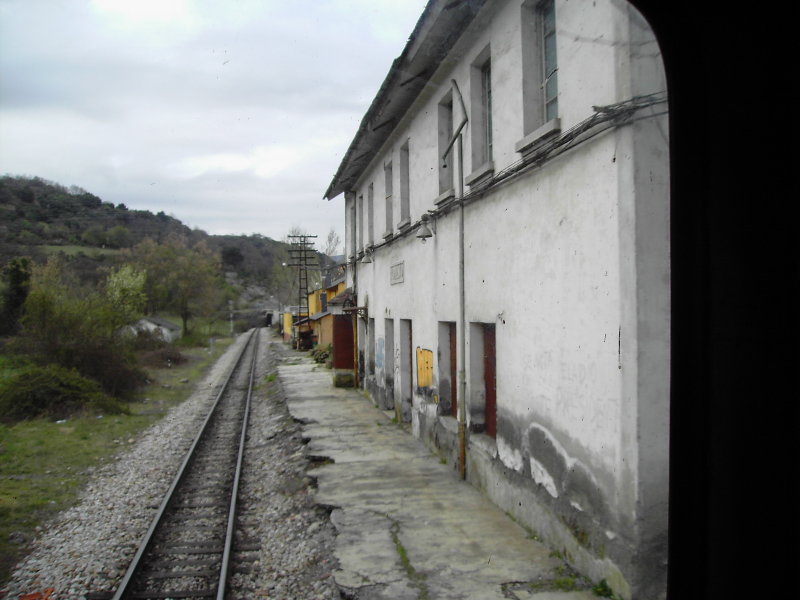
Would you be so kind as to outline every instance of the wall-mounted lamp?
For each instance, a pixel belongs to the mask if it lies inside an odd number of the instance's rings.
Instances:
[[[432,230],[428,227],[428,222],[430,218],[427,213],[422,215],[420,219],[421,223],[418,229],[416,236],[418,238],[424,243],[429,238],[433,236]]]
[[[372,252],[372,248],[367,248],[361,261],[362,264],[368,264],[373,262],[371,256]]]

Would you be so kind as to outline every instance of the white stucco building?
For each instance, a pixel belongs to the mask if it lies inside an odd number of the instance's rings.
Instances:
[[[345,194],[347,281],[357,295],[359,378],[376,402],[412,422],[412,430],[499,505],[563,555],[582,573],[595,580],[605,579],[623,598],[660,598],[666,590],[670,369],[669,170],[666,84],[658,46],[645,20],[623,0],[493,0],[456,3],[431,0],[370,107],[325,196],[330,199]]]

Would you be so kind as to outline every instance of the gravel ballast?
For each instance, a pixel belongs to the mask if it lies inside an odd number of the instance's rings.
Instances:
[[[188,399],[138,436],[137,440],[115,460],[99,468],[90,479],[75,506],[59,514],[32,543],[29,555],[16,566],[10,582],[0,593],[8,599],[54,587],[50,600],[83,599],[86,593],[114,590],[125,572],[181,462],[247,335],[241,335],[218,361]],[[327,512],[313,503],[313,479],[309,476],[300,427],[289,415],[280,385],[272,376],[277,358],[270,350],[272,331],[264,329],[261,336],[257,374],[239,499],[240,513],[237,536],[258,542],[260,549],[250,552],[242,566],[235,568],[229,586],[231,598],[335,599],[340,597],[332,576],[334,535]]]

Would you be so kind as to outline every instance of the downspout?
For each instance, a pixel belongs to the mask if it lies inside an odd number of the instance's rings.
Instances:
[[[351,313],[351,317],[353,332],[353,354],[354,376],[354,387],[359,388],[360,384],[359,375],[358,352],[358,333],[357,325],[358,313],[356,312]],[[355,297],[355,306],[359,306],[358,299],[358,288],[357,284],[358,264],[359,261],[357,259],[358,255],[354,247],[353,276],[353,293]],[[353,193],[353,200],[355,203],[355,193]],[[352,242],[355,246],[355,241]]]
[[[467,114],[462,95],[455,79],[451,79],[452,83],[459,100],[462,111],[462,119],[441,157],[443,162],[453,146],[457,142],[458,166],[458,172],[456,198],[459,205],[459,319],[457,333],[459,341],[459,350],[457,358],[458,392],[457,401],[458,437],[458,468],[460,477],[466,480],[466,373],[465,368],[466,348],[465,279],[465,253],[463,169],[463,155],[462,130],[468,121]]]

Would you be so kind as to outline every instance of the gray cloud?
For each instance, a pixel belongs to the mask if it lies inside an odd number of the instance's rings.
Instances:
[[[279,239],[295,224],[323,236],[332,225],[343,235],[343,207],[320,199],[393,59],[399,54],[425,3],[421,0],[319,0],[315,2],[192,0],[165,2],[97,0],[91,3],[6,0],[0,3],[0,167],[4,173],[38,175],[67,185],[77,184],[112,202],[155,211],[162,210],[211,233],[260,233]]]

